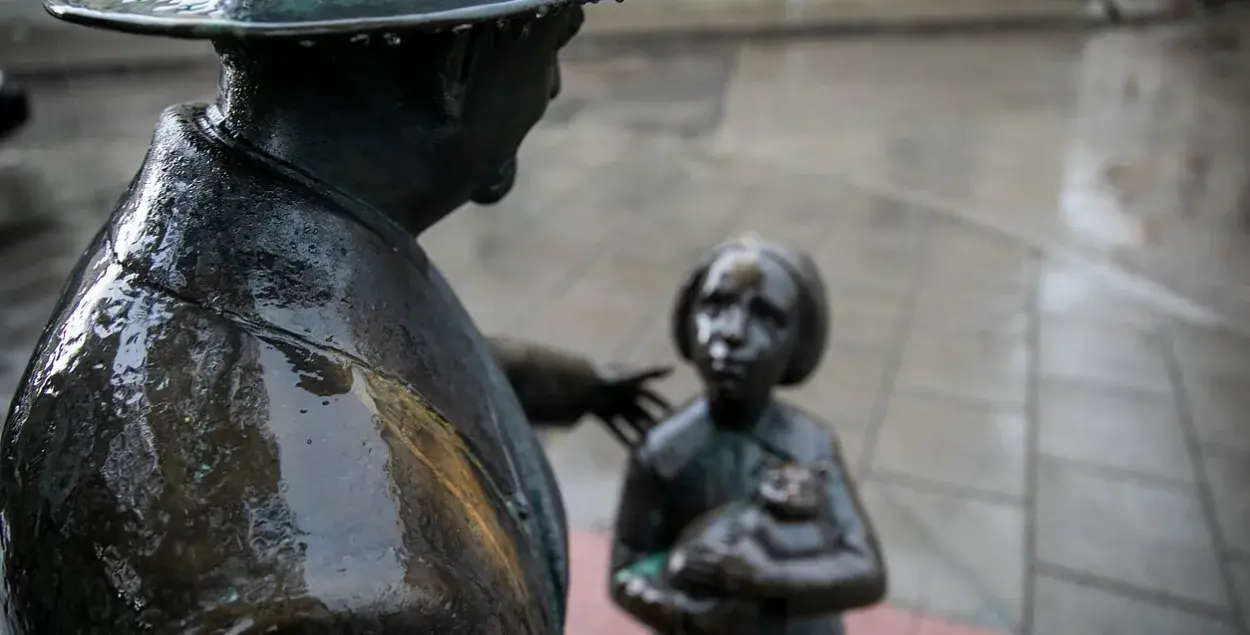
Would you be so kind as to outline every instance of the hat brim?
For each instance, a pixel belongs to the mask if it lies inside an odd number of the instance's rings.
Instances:
[[[127,33],[189,39],[210,39],[223,36],[248,37],[296,37],[341,34],[375,33],[396,30],[444,28],[541,11],[565,5],[580,4],[579,0],[357,0],[349,2],[326,0],[276,2],[261,13],[254,2],[235,3],[230,0],[49,0],[44,7],[54,17],[73,23]]]

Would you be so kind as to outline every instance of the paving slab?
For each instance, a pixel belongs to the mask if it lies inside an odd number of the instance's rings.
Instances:
[[[1034,351],[1023,336],[988,333],[959,334],[937,333],[916,327],[908,334],[899,372],[899,384],[962,398],[988,403],[1006,409],[1024,409],[1027,400],[1030,364]]]
[[[1171,381],[1162,340],[1155,334],[1050,316],[1041,318],[1039,353],[1041,375],[1046,378],[1078,380],[1168,394],[1171,390]]]
[[[1234,583],[1234,588],[1237,594],[1238,600],[1242,607],[1250,606],[1250,560],[1243,559],[1232,562],[1230,566]],[[1243,613],[1242,619],[1244,627],[1250,628],[1250,622]]]
[[[1244,557],[1250,557],[1250,454],[1213,448],[1203,453],[1203,466],[1213,499],[1218,525],[1224,541],[1229,549],[1238,552]]]
[[[1039,478],[1037,508],[1037,552],[1038,562],[1219,610],[1227,610],[1230,604],[1220,566],[1221,558],[1211,540],[1212,536],[1197,490],[1186,486],[1160,487],[1043,460]]]
[[[1120,388],[1086,382],[1057,379],[1042,379],[1039,392],[1039,451],[1045,455],[1128,472],[1191,483],[1195,482],[1195,469],[1185,436],[1185,431],[1173,400],[1152,392]]]
[[[1093,586],[1042,576],[1037,583],[1035,592],[1036,614],[1032,635],[1068,635],[1078,633],[1085,635],[1117,635],[1131,632],[1135,635],[1233,635],[1239,632],[1234,625],[1222,620],[1193,614],[1140,599],[1133,599],[1115,595]],[[1125,629],[1123,624],[1134,624],[1131,631]]]
[[[889,602],[909,609],[946,616],[960,622],[998,631],[1014,632],[1022,628],[1026,585],[1025,512],[1023,506],[978,500],[953,492],[932,491],[869,479],[862,488],[863,499],[880,535],[891,573]]]
[[[967,489],[1023,500],[1026,490],[1028,421],[1023,410],[1003,409],[988,405],[900,387],[892,395],[876,444],[871,468],[873,472],[884,471]]]

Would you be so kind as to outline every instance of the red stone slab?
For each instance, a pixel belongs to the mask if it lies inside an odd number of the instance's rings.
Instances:
[[[920,617],[914,635],[1004,635],[995,631],[949,622],[933,617]]]
[[[640,627],[613,605],[607,595],[607,573],[609,565],[609,543],[602,535],[574,530],[570,534],[571,584],[571,595],[565,635],[647,635],[647,631]],[[869,610],[856,612],[847,616],[848,635],[1004,635],[998,632],[955,624],[887,606],[880,606]]]
[[[648,635],[647,631],[641,628],[612,603],[607,593],[609,562],[609,541],[602,536],[573,529],[570,533],[570,597],[564,635]]]

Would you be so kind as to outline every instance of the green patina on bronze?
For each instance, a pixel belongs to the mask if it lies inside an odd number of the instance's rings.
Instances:
[[[622,583],[634,576],[639,576],[650,579],[658,580],[663,571],[669,555],[667,551],[645,556],[632,565],[621,570],[615,575],[615,579],[618,583]]]
[[[71,22],[118,31],[194,39],[209,39],[224,35],[255,37],[283,37],[365,33],[422,28],[445,28],[528,13],[539,14],[571,4],[581,4],[583,0],[45,0],[45,9],[55,17]]]

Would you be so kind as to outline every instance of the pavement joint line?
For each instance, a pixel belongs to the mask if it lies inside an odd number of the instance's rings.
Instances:
[[[979,397],[952,393],[941,389],[925,386],[912,384],[901,380],[896,386],[896,390],[901,389],[907,392],[912,393],[965,408],[1007,414],[1013,413],[1018,414],[1023,418],[1026,414],[1026,404],[1014,405],[1007,405],[1006,403],[986,400]],[[923,334],[930,335],[933,333],[926,331],[918,331]]]
[[[1022,495],[1008,494],[961,485],[910,474],[887,468],[871,468],[860,476],[861,480],[872,481],[887,485],[904,487],[921,492],[954,497],[977,502],[1021,508],[1026,504]]]
[[[1174,405],[1181,424],[1187,449],[1197,483],[1198,498],[1203,510],[1211,542],[1216,551],[1217,561],[1233,621],[1240,628],[1246,625],[1246,612],[1250,607],[1242,606],[1234,574],[1227,558],[1223,556],[1231,551],[1228,537],[1224,535],[1218,513],[1218,505],[1207,473],[1199,436],[1193,416],[1179,358],[1176,351],[1172,333],[1161,333],[1164,357],[1173,391]]]
[[[1204,455],[1215,455],[1230,458],[1242,459],[1250,461],[1250,449],[1232,446],[1216,442],[1201,442],[1200,449]]]
[[[1231,549],[1224,554],[1227,559],[1231,562],[1250,564],[1250,552],[1247,552],[1236,549]],[[1243,610],[1247,609],[1243,606]]]
[[[1025,554],[1021,627],[1023,635],[1028,635],[1033,632],[1036,618],[1036,600],[1038,549],[1038,511],[1037,501],[1039,488],[1041,447],[1040,438],[1040,400],[1042,379],[1040,354],[1042,321],[1041,308],[1042,284],[1035,279],[1025,310],[1027,316],[1026,339],[1029,357],[1026,372],[1024,416],[1026,428],[1024,462],[1024,540]],[[1030,246],[1030,255],[1040,262],[1044,257],[1040,249]],[[1035,276],[1040,277],[1040,263],[1034,272]]]
[[[1191,494],[1196,494],[1199,486],[1196,481],[1186,481],[1174,478],[1140,472],[1132,469],[1102,465],[1082,460],[1059,456],[1042,450],[1038,456],[1041,462],[1061,466],[1064,470],[1084,473],[1117,482],[1127,483],[1153,490]]]
[[[1235,625],[1233,613],[1227,608],[1176,596],[1169,593],[1141,588],[1135,585],[1060,565],[1039,560],[1036,574],[1080,586],[1093,588],[1128,599],[1147,604],[1152,604]]]
[[[887,347],[886,366],[877,397],[873,405],[865,431],[859,457],[855,464],[854,472],[865,475],[871,468],[886,415],[897,385],[907,344],[910,339],[911,328],[916,319],[916,308],[924,280],[923,274],[932,248],[931,236],[933,223],[931,218],[922,217],[916,256],[900,308],[900,317]]]
[[[1100,392],[1111,393],[1118,397],[1148,399],[1156,401],[1170,400],[1171,393],[1138,385],[1094,380],[1067,375],[1051,374],[1041,374],[1040,381],[1042,385],[1055,385],[1079,388],[1083,387],[1096,389]],[[1116,325],[1105,330],[1113,330],[1117,332],[1133,332],[1147,334],[1153,337],[1160,336],[1160,332],[1146,333],[1150,331],[1155,331],[1154,327],[1147,329],[1136,328],[1132,325]],[[1084,325],[1092,325],[1096,327],[1105,326],[1098,322],[1077,318],[1074,322]],[[1068,319],[1061,315],[1049,314],[1044,317],[1053,319],[1057,317],[1061,320],[1058,324],[1069,324]],[[1051,322],[1045,318],[1043,322]]]

